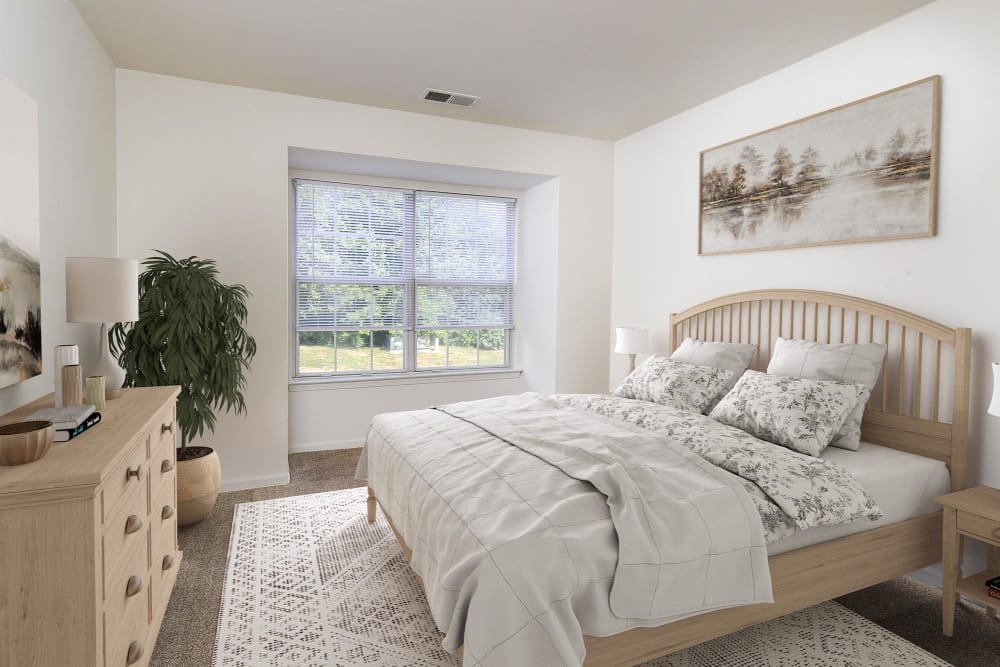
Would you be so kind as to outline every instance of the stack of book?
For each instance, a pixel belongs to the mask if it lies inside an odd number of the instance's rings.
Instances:
[[[95,411],[95,405],[82,405],[54,408],[45,408],[32,413],[27,419],[53,422],[56,428],[54,442],[67,442],[100,422],[101,414]]]
[[[1000,599],[1000,577],[995,577],[986,581],[986,591],[988,596],[995,598]]]

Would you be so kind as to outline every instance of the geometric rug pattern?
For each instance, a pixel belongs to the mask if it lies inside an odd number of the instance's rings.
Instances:
[[[442,634],[435,628],[418,577],[412,572],[381,511],[374,526],[366,518],[367,489],[360,488],[240,504],[235,511],[213,663],[214,667],[455,667],[457,660],[441,648]],[[836,603],[827,602],[643,664],[643,667],[948,667],[945,662]]]

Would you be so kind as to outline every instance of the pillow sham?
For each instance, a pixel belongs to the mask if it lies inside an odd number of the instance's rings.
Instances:
[[[867,400],[870,391],[862,384],[815,380],[767,374],[748,370],[712,411],[709,417],[724,424],[738,428],[760,439],[775,443],[804,454],[818,457],[835,436],[858,402]]]
[[[687,410],[702,412],[727,391],[727,384],[732,374],[729,370],[690,364],[655,355],[645,361],[629,375],[612,394],[619,397],[646,401]]]
[[[817,380],[826,380],[862,384],[871,392],[879,378],[887,346],[878,343],[848,344],[823,344],[801,340],[791,340],[778,338],[766,373]],[[861,424],[867,401],[867,395],[864,401],[859,401],[831,442],[831,446],[856,451],[860,448]]]
[[[757,349],[756,345],[750,344],[701,341],[687,336],[669,358],[687,363],[730,370],[733,374],[728,383],[727,391],[733,387],[752,362]]]

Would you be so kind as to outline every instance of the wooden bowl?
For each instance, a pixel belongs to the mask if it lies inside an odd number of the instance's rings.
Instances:
[[[49,450],[53,442],[55,429],[53,423],[48,421],[26,421],[0,426],[0,465],[12,466],[29,463],[42,458]]]

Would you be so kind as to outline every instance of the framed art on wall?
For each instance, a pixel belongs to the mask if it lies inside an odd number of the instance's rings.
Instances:
[[[940,76],[934,76],[700,152],[699,256],[810,246],[932,236],[935,232],[935,203],[940,95]]]
[[[42,368],[40,267],[39,169],[37,104],[9,80],[0,75],[0,388],[40,375]]]

